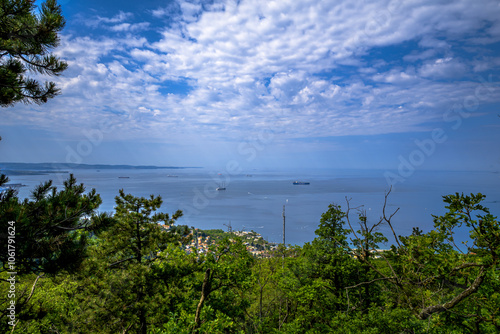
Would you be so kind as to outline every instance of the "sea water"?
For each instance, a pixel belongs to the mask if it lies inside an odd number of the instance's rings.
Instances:
[[[300,245],[313,240],[322,214],[328,210],[328,204],[340,204],[344,211],[350,208],[350,222],[358,229],[358,214],[362,212],[367,215],[369,223],[377,223],[382,215],[386,193],[391,189],[386,178],[386,170],[317,170],[283,171],[255,170],[230,174],[223,170],[195,169],[120,170],[115,169],[89,170],[78,169],[71,171],[79,183],[83,183],[88,191],[94,187],[104,201],[98,211],[113,212],[119,189],[136,196],[160,195],[163,200],[162,211],[170,214],[180,209],[185,213],[176,223],[203,229],[217,228],[226,230],[230,227],[234,230],[257,231],[269,242],[282,242],[284,213],[286,226],[286,243]],[[411,234],[413,227],[418,227],[426,232],[433,228],[433,215],[443,215],[446,211],[442,196],[458,192],[467,194],[480,192],[487,196],[484,204],[495,215],[500,215],[500,174],[489,172],[460,172],[417,171],[395,184],[387,198],[385,210],[387,218],[398,209],[391,221],[398,236]],[[51,178],[60,190],[68,174],[10,176],[10,182],[26,184],[19,191],[19,198],[28,197],[35,186]],[[378,230],[392,239],[392,232],[387,224],[382,224]],[[467,235],[463,229],[456,236],[464,241]],[[293,181],[309,182],[309,185],[294,185]],[[227,190],[215,190],[223,185]]]

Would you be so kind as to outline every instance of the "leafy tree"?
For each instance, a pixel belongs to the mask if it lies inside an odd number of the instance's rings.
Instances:
[[[23,291],[17,301],[26,305],[26,310],[17,317],[20,321],[15,332],[32,333],[56,332],[65,333],[86,333],[97,332],[101,333],[132,332],[141,333],[163,327],[163,323],[173,325],[169,315],[178,310],[174,306],[185,304],[185,295],[190,295],[184,286],[185,276],[192,275],[197,266],[195,254],[188,255],[179,245],[179,241],[187,236],[186,230],[167,230],[163,227],[173,224],[181,214],[180,210],[172,216],[156,212],[162,202],[160,197],[138,198],[121,192],[116,199],[117,204],[115,216],[102,215],[93,217],[89,220],[101,228],[93,230],[93,237],[86,240],[84,261],[79,261],[78,271],[68,272],[59,271],[57,275],[46,276],[39,281],[36,290],[34,285],[35,274],[23,275],[18,286]]]
[[[0,194],[0,222],[15,220],[22,230],[19,280],[16,287],[16,301],[21,308],[17,316],[19,321],[14,330],[1,321],[0,331],[20,333],[152,333],[156,334],[191,333],[412,333],[498,333],[500,329],[500,274],[498,267],[500,248],[500,227],[497,219],[481,203],[484,198],[482,194],[466,196],[459,194],[444,196],[448,213],[434,217],[435,228],[426,233],[415,227],[410,236],[396,236],[391,215],[386,214],[384,205],[381,218],[373,223],[369,222],[364,212],[358,210],[358,230],[349,217],[353,210],[347,200],[347,211],[332,203],[322,216],[314,241],[303,246],[278,249],[268,258],[252,258],[240,238],[230,235],[213,244],[205,254],[184,250],[190,234],[186,227],[169,228],[182,213],[170,215],[159,212],[162,202],[160,197],[138,198],[120,191],[114,216],[92,214],[101,201],[94,191],[84,195],[83,185],[78,186],[72,175],[60,193],[48,182],[35,189],[31,200],[19,201],[12,190]],[[377,230],[384,222],[391,229],[395,243],[390,250],[380,250],[380,244],[388,239]],[[463,230],[469,230],[469,241],[459,246],[456,235],[463,235]],[[0,284],[0,295],[7,296],[7,284]],[[39,248],[25,248],[27,241],[41,244]],[[5,280],[7,271],[0,271],[0,279]]]
[[[396,244],[389,251],[377,253],[380,258],[362,255],[374,255],[375,246],[369,244],[381,237],[373,232],[373,226],[357,234],[351,228],[359,257],[377,276],[372,280],[360,284],[366,285],[372,284],[380,286],[388,290],[389,302],[399,308],[409,310],[417,319],[426,320],[438,328],[445,326],[451,330],[458,325],[459,332],[484,333],[494,333],[500,328],[498,320],[498,303],[486,303],[487,297],[497,285],[500,238],[500,227],[496,218],[488,210],[479,203],[486,197],[481,194],[466,196],[457,193],[443,197],[449,211],[444,216],[434,217],[435,229],[425,233],[416,228],[411,236],[403,237],[394,235]],[[469,231],[470,240],[461,247],[456,244],[455,235],[460,227]],[[395,232],[390,217],[386,217],[385,212],[382,220]],[[491,295],[498,301],[498,294]]]
[[[287,266],[279,282],[279,288],[286,293],[285,303],[286,307],[279,325],[280,330],[291,333],[312,332],[331,332],[337,328],[337,324],[333,322],[337,314],[342,314],[352,312],[367,312],[371,302],[377,299],[375,289],[369,290],[365,287],[351,290],[359,283],[370,279],[373,275],[368,268],[354,258],[355,251],[349,243],[350,230],[348,226],[349,218],[339,205],[331,204],[326,212],[322,214],[318,228],[315,232],[317,236],[311,243],[307,243],[297,251],[298,255],[287,258]],[[361,215],[360,219],[361,223],[365,216]]]
[[[153,196],[149,198],[135,197],[121,190],[116,199],[116,212],[113,217],[112,222],[105,230],[98,234],[95,244],[91,248],[90,253],[91,257],[87,263],[86,271],[89,275],[87,281],[87,293],[96,301],[94,304],[87,302],[91,309],[87,311],[87,316],[93,320],[87,324],[88,331],[97,331],[114,333],[123,331],[141,333],[147,333],[148,329],[158,318],[158,312],[164,302],[164,297],[168,290],[166,278],[166,271],[160,272],[154,268],[159,262],[171,260],[163,253],[174,244],[179,242],[185,233],[168,231],[164,228],[172,225],[183,214],[180,210],[171,215],[156,211],[162,206],[162,198]]]
[[[250,332],[267,333],[273,327],[273,323],[278,323],[274,318],[276,310],[279,306],[279,300],[282,294],[276,288],[278,280],[282,277],[283,259],[281,255],[278,256],[277,252],[273,252],[270,257],[257,259],[252,268],[252,293],[250,297],[251,301],[251,305],[247,313],[249,326],[253,330]]]
[[[17,323],[14,328],[16,330],[11,332],[12,328],[2,328],[2,333],[77,333],[82,332],[81,327],[78,321],[81,310],[81,296],[79,289],[79,282],[75,280],[67,273],[60,273],[56,276],[46,276],[37,280],[34,274],[25,275],[17,282],[16,291],[20,296],[16,296],[17,303],[24,305],[23,310],[16,315]]]
[[[58,32],[62,30],[65,24],[61,9],[56,0],[47,0],[42,6],[39,14],[35,13],[36,8],[34,0],[0,0],[0,105],[4,107],[13,105],[18,102],[42,104],[60,93],[54,82],[46,82],[42,85],[35,79],[26,76],[27,71],[36,74],[59,75],[67,68],[67,64],[52,54],[51,50],[58,46],[60,42]]]
[[[194,318],[193,333],[206,333],[228,331],[236,332],[237,324],[238,320],[243,323],[245,312],[249,305],[245,291],[249,286],[251,278],[251,266],[253,259],[239,237],[232,236],[223,239],[210,247],[209,252],[199,259],[204,273],[201,288],[201,295],[197,304]]]
[[[322,214],[319,226],[315,233],[317,236],[313,241],[311,245],[307,244],[304,246],[305,255],[309,257],[314,265],[315,276],[329,281],[328,288],[334,293],[340,297],[345,287],[352,283],[351,277],[356,265],[351,256],[348,241],[349,230],[344,228],[344,222],[345,214],[338,205],[331,204],[326,212]]]
[[[70,175],[69,179],[64,182],[64,188],[60,191],[49,181],[37,187],[32,193],[32,199],[19,200],[15,191],[9,190],[0,194],[0,227],[2,231],[7,231],[10,227],[15,233],[15,268],[10,268],[8,262],[8,250],[7,234],[2,233],[0,245],[0,278],[2,282],[1,288],[6,289],[9,285],[7,272],[15,271],[20,284],[16,297],[16,311],[18,318],[27,321],[38,317],[37,312],[33,312],[33,304],[31,300],[42,278],[78,269],[86,256],[86,249],[91,233],[96,231],[101,227],[99,219],[91,220],[90,218],[101,203],[99,195],[93,190],[86,194],[83,184],[78,185],[74,176]],[[1,327],[5,325],[6,307],[7,299],[0,299],[1,311],[0,315]],[[4,183],[9,180],[4,176],[0,178],[0,183]]]
[[[14,222],[16,250],[16,270],[18,274],[33,273],[37,274],[50,273],[56,273],[61,270],[76,269],[84,256],[84,251],[89,237],[88,233],[78,233],[78,231],[87,232],[94,231],[100,227],[97,220],[92,221],[90,218],[101,203],[101,199],[94,189],[86,194],[84,184],[77,184],[72,174],[64,183],[64,189],[60,191],[49,181],[35,188],[32,194],[32,200],[26,199],[20,203],[14,191],[10,190],[0,196],[0,228],[6,232],[10,222]],[[8,256],[6,234],[2,234],[0,261],[3,265],[2,270],[7,270]]]

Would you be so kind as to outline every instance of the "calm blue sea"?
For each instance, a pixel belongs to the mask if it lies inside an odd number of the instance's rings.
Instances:
[[[113,211],[115,197],[120,189],[137,196],[161,195],[164,201],[162,210],[171,213],[179,209],[184,211],[184,216],[177,223],[205,229],[214,228],[226,229],[229,224],[235,230],[255,230],[270,242],[282,242],[283,208],[285,204],[286,226],[286,243],[300,245],[313,239],[321,214],[327,210],[330,203],[339,203],[346,209],[346,197],[350,199],[351,208],[362,206],[371,221],[376,222],[381,215],[385,192],[390,189],[382,170],[309,170],[291,172],[254,170],[231,175],[224,171],[201,169],[160,169],[156,170],[72,170],[79,183],[84,183],[88,190],[94,187],[104,200],[99,211]],[[433,225],[432,214],[441,216],[445,211],[441,196],[457,192],[472,193],[480,192],[488,196],[484,202],[494,215],[500,215],[500,174],[488,172],[452,172],[417,171],[395,186],[388,199],[387,214],[401,208],[392,220],[398,234],[409,235],[415,225],[427,232]],[[48,179],[53,179],[56,186],[60,187],[69,174],[56,174],[39,176],[10,176],[11,183],[21,183],[28,186],[20,189],[20,198],[29,197],[33,187]],[[310,185],[292,185],[294,180],[310,182]],[[217,186],[226,186],[226,191],[216,191]],[[383,226],[380,231],[389,234],[388,226]],[[352,221],[356,223],[356,212],[353,210]]]

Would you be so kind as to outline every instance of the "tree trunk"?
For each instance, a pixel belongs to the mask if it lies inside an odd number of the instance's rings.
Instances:
[[[147,323],[145,314],[144,309],[141,309],[140,312],[139,321],[140,319],[140,330],[141,334],[147,334]]]
[[[208,268],[205,273],[205,276],[202,287],[202,294],[199,302],[197,308],[195,318],[195,322],[194,326],[193,333],[196,333],[201,324],[201,318],[200,318],[203,305],[204,302],[208,296],[210,292],[210,274],[211,270],[212,269]]]

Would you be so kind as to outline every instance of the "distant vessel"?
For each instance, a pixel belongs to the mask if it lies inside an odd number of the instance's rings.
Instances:
[[[18,183],[16,184],[5,184],[4,186],[0,187],[0,193],[2,193],[9,190],[13,190],[16,191],[20,189],[18,188],[25,187],[26,185]]]
[[[128,179],[131,177],[125,176],[120,176],[117,178],[124,179]]]
[[[221,191],[226,190],[225,184],[223,183],[222,185],[218,185],[220,186],[216,188],[217,191]]]
[[[308,185],[311,183],[307,182],[295,181],[292,183],[295,185]]]
[[[173,177],[177,178],[179,176],[177,175],[167,175],[167,177]]]

